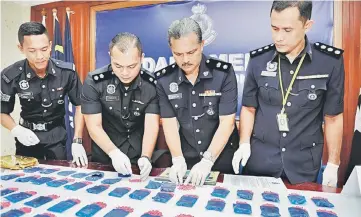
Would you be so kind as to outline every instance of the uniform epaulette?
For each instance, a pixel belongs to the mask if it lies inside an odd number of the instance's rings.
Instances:
[[[147,70],[143,68],[141,68],[140,74],[143,79],[149,82],[154,85],[157,83],[157,82],[153,74]]]
[[[329,55],[338,59],[339,58],[341,57],[344,51],[344,50],[328,45],[320,42],[315,42],[314,45],[315,49],[319,51]]]
[[[7,83],[10,83],[11,81],[22,73],[24,69],[24,66],[25,60],[21,60],[9,66],[2,71],[1,74],[2,79]]]
[[[63,69],[67,69],[70,70],[75,71],[75,66],[74,64],[70,62],[66,62],[59,60],[51,58],[50,58],[53,63],[55,63],[56,66]]]
[[[98,69],[93,72],[91,76],[94,82],[96,83],[101,82],[101,81],[110,79],[114,75],[112,71],[110,69],[109,71],[109,66],[105,66],[103,67]]]
[[[271,44],[267,45],[263,47],[250,51],[250,57],[252,58],[256,56],[260,55],[271,50],[274,50],[275,48],[274,44]]]
[[[174,64],[169,65],[166,67],[162,69],[155,72],[154,73],[155,78],[158,79],[168,73],[169,73],[173,72],[177,67],[178,69],[178,65],[176,63],[172,63]]]
[[[212,58],[210,58],[206,60],[206,64],[208,68],[213,69],[219,70],[221,71],[228,72],[232,65],[231,63],[225,62],[221,60]]]

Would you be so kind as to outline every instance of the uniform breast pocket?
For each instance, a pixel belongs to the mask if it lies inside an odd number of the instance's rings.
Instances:
[[[52,102],[52,103],[62,105],[60,104],[64,104],[64,91],[62,90],[60,91],[52,91],[50,95]]]
[[[218,97],[206,97],[205,96],[203,105],[203,109],[205,116],[209,119],[219,119],[219,101]]]
[[[181,99],[173,99],[175,100],[170,100],[171,103],[176,116],[178,121],[181,123],[187,123],[191,119],[190,115],[188,111],[188,106],[186,101]]]
[[[266,103],[272,105],[279,105],[281,102],[281,98],[279,92],[279,82],[278,77],[261,77],[258,84],[259,88],[259,96],[261,100],[262,100]]]
[[[141,104],[133,103],[130,110],[130,119],[131,121],[135,121],[140,118],[144,117],[145,113],[146,104],[145,106],[145,104]]]
[[[39,103],[40,105],[41,101],[41,97],[40,93],[29,92],[25,92],[19,92],[18,94],[20,101],[21,105],[25,106],[22,108],[30,108],[27,106],[35,105],[33,104]]]
[[[299,100],[300,107],[305,108],[315,108],[319,106],[323,99],[324,94],[327,89],[327,79],[311,79],[313,80],[308,80],[300,81],[299,84],[299,92],[300,102]]]

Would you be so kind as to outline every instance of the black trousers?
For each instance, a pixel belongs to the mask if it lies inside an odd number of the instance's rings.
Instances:
[[[32,146],[25,146],[22,144],[16,139],[16,155],[28,156],[29,157],[34,157],[38,159],[55,160],[66,160],[66,139],[58,142],[54,144],[44,144],[40,143],[36,145]]]

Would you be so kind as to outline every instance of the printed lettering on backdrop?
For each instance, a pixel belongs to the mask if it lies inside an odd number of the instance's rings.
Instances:
[[[96,47],[95,51],[96,63],[96,68],[109,64],[108,45],[111,39],[119,32],[130,32],[136,34],[140,39],[142,43],[145,55],[143,63],[143,67],[153,72],[166,66],[174,62],[170,49],[168,45],[167,32],[168,28],[173,21],[185,17],[190,17],[196,20],[202,28],[202,35],[205,42],[204,54],[232,63],[235,70],[238,83],[238,116],[241,105],[243,89],[247,66],[249,59],[249,51],[266,45],[272,43],[270,21],[270,9],[273,1],[211,1],[207,2],[198,1],[194,2],[179,2],[129,8],[124,8],[113,10],[96,12]],[[313,1],[313,7],[312,18],[315,22],[313,28],[308,34],[309,40],[314,42],[318,41],[328,44],[332,44],[333,38],[333,1]]]

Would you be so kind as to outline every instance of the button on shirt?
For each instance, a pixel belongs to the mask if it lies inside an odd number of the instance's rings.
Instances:
[[[169,118],[176,117],[180,126],[179,132],[181,140],[182,152],[187,157],[197,157],[208,148],[219,125],[219,116],[235,114],[237,106],[237,86],[235,74],[231,65],[227,65],[222,62],[211,62],[217,65],[213,68],[207,64],[208,59],[203,55],[200,66],[199,74],[193,86],[188,80],[182,70],[174,64],[157,73],[167,73],[158,79],[157,88],[157,92],[159,97],[160,111],[161,118]]]
[[[242,106],[257,108],[253,134],[251,141],[252,147],[252,154],[247,164],[248,170],[261,175],[281,176],[283,169],[291,183],[314,181],[319,169],[322,155],[323,138],[322,123],[324,115],[336,115],[343,112],[343,99],[344,77],[343,57],[336,58],[322,52],[309,42],[306,37],[306,47],[292,63],[282,54],[280,54],[274,49],[254,57],[250,60],[247,70],[248,75],[245,81]],[[278,74],[278,56],[280,56],[282,79],[285,94],[303,54],[307,54],[305,58],[292,88],[285,106],[285,112],[288,118],[289,132],[279,132],[276,117],[282,108],[282,97]]]
[[[125,153],[127,153],[129,148],[129,143],[139,156],[141,152],[141,148],[144,129],[144,122],[145,114],[159,114],[158,98],[156,92],[155,85],[148,79],[155,80],[145,74],[139,74],[127,90],[117,77],[112,72],[111,65],[107,65],[90,73],[89,74],[84,83],[83,92],[81,97],[82,103],[82,110],[83,114],[102,114],[102,123],[104,131],[106,132],[112,141],[118,148]],[[96,83],[93,79],[91,75],[102,74],[109,74],[109,79],[105,79]],[[100,79],[102,75],[97,78]],[[140,73],[145,73],[144,71]]]

